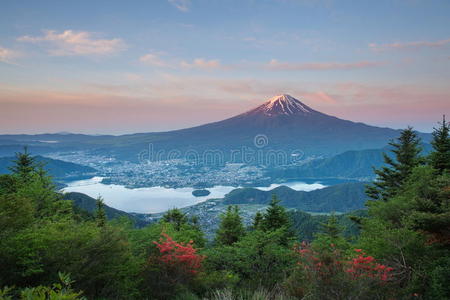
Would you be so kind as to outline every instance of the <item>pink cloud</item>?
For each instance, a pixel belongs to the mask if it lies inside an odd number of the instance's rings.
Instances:
[[[374,67],[382,65],[384,63],[377,62],[363,61],[348,63],[333,62],[313,63],[284,62],[281,62],[273,58],[266,66],[269,70],[286,71],[284,70],[291,71],[314,70],[343,70],[360,69]]]
[[[274,95],[288,93],[315,109],[342,118],[382,126],[401,128],[407,125],[424,124],[420,129],[432,127],[444,113],[450,114],[450,88],[439,89],[425,85],[369,85],[356,82],[345,82],[337,84],[324,84],[320,85],[292,80],[270,80],[219,78],[208,76],[188,76],[168,74],[163,74],[156,79],[139,78],[120,85],[115,85],[108,83],[93,83],[87,84],[78,89],[85,92],[69,92],[54,90],[37,91],[0,86],[0,127],[4,131],[55,131],[116,132],[159,131],[186,127],[219,120],[241,113],[259,105]]]
[[[167,1],[179,10],[183,12],[188,12],[190,8],[191,2],[190,0],[169,0]]]
[[[338,101],[331,96],[327,93],[322,91],[317,91],[319,92],[307,93],[303,95],[306,99],[311,100],[315,102],[323,102],[332,104],[336,104]]]
[[[59,33],[54,30],[44,31],[44,35],[35,37],[31,36],[23,36],[18,38],[17,40],[22,42],[39,43],[46,43],[49,47],[48,51],[50,55],[59,56],[73,56],[96,55],[108,55],[125,50],[127,45],[120,38],[108,39],[102,39],[94,38],[94,36],[91,32],[67,30]]]
[[[197,58],[190,62],[181,61],[180,66],[184,68],[190,68],[209,69],[217,69],[222,67],[222,66],[219,60],[206,60],[201,58]]]
[[[446,40],[430,41],[425,41],[403,42],[399,42],[387,44],[379,44],[373,43],[369,44],[369,48],[373,50],[374,51],[379,51],[377,52],[393,49],[402,49],[411,48],[415,49],[420,48],[437,48],[442,47],[450,43],[450,39],[444,39]]]
[[[352,120],[366,122],[383,126],[403,127],[417,123],[428,124],[428,130],[441,118],[442,114],[446,114],[450,113],[450,101],[449,103],[450,91],[448,88],[438,89],[424,85],[385,85],[383,86],[367,85],[349,82],[334,85],[334,93],[337,95],[338,105],[331,108],[335,114]]]
[[[21,55],[16,51],[11,49],[2,47],[0,45],[0,62],[11,64],[15,64],[14,60]]]
[[[168,63],[161,59],[160,55],[156,53],[147,53],[139,58],[140,61],[145,64],[158,67],[168,67],[169,65]]]

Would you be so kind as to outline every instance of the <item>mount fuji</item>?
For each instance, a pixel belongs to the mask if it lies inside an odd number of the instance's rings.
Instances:
[[[244,147],[255,148],[255,137],[265,137],[264,148],[257,150],[295,151],[299,150],[306,156],[330,156],[350,150],[358,150],[384,147],[389,140],[398,136],[399,131],[394,129],[377,127],[345,120],[317,111],[290,95],[282,94],[269,99],[259,106],[246,112],[221,121],[190,128],[166,132],[136,134],[122,137],[132,138],[133,143],[129,143],[127,148],[142,149],[144,143],[151,143],[154,151],[174,149],[181,152],[191,150],[200,151],[211,150],[232,151]],[[126,153],[119,151],[122,155]]]
[[[185,129],[163,132],[141,133],[116,136],[62,135],[40,135],[0,136],[0,145],[5,141],[20,140],[23,145],[28,141],[53,140],[53,143],[36,144],[35,153],[42,153],[38,147],[46,147],[46,152],[62,149],[86,149],[93,153],[113,156],[121,160],[137,161],[140,155],[151,147],[151,151],[168,154],[170,152],[182,155],[190,151],[201,153],[218,150],[225,154],[246,148],[263,151],[300,151],[305,157],[318,156],[327,157],[350,150],[358,150],[380,148],[386,146],[389,140],[398,136],[400,131],[394,129],[377,127],[345,120],[317,111],[290,95],[282,94],[269,99],[256,108],[230,118],[221,121]],[[256,137],[263,137],[263,145],[255,145]],[[425,139],[429,138],[429,134],[421,134]]]
[[[301,115],[316,114],[320,113],[312,109],[298,100],[287,94],[281,94],[283,95],[276,96],[270,99],[260,106],[246,113],[247,114],[263,114],[270,117],[280,115],[294,115],[298,114]]]

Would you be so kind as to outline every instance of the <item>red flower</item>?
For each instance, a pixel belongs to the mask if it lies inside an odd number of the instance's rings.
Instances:
[[[300,255],[300,261],[298,265],[305,270],[308,276],[318,276],[317,280],[328,280],[329,276],[333,276],[339,274],[340,272],[346,275],[350,280],[371,279],[379,282],[380,284],[389,280],[393,269],[382,264],[377,263],[374,257],[366,255],[362,249],[353,249],[358,253],[357,257],[352,258],[348,258],[341,252],[330,244],[331,256],[327,255],[324,256],[322,252],[314,251],[309,245],[303,244],[301,248],[295,248],[296,252]]]
[[[164,263],[170,265],[177,265],[181,269],[185,270],[186,272],[196,274],[201,267],[201,264],[204,258],[205,257],[197,254],[197,249],[193,248],[193,242],[192,240],[187,244],[175,242],[171,237],[164,233],[163,232],[159,243],[155,241],[153,242],[159,250],[160,254],[159,260]]]

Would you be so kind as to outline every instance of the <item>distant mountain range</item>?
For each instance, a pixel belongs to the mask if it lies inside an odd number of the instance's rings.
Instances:
[[[56,180],[76,180],[82,178],[90,177],[94,176],[97,170],[91,167],[68,162],[49,158],[38,155],[35,158],[37,163],[42,164],[43,168]],[[8,168],[14,164],[13,161],[16,157],[0,157],[0,174],[6,174],[10,172]]]
[[[390,145],[380,149],[371,149],[356,151],[347,151],[331,157],[313,160],[298,166],[285,166],[278,168],[273,168],[268,170],[266,175],[270,176],[274,181],[281,180],[287,180],[291,178],[298,179],[298,178],[307,179],[311,178],[330,179],[343,179],[362,180],[369,181],[375,178],[374,168],[379,168],[384,165],[383,152],[391,156]],[[432,145],[423,143],[422,146],[422,154],[425,155],[431,151]]]
[[[206,151],[220,150],[224,160],[245,161],[243,152],[244,146],[253,151],[254,156],[256,151],[267,153],[271,151],[283,151],[289,159],[291,154],[302,157],[315,156],[324,156],[328,157],[350,150],[374,149],[384,147],[389,140],[398,136],[400,131],[388,128],[382,128],[340,119],[317,111],[291,96],[285,94],[274,97],[252,110],[225,120],[185,129],[165,132],[147,133],[141,133],[117,136],[95,136],[75,134],[13,135],[6,135],[0,136],[0,155],[20,150],[23,145],[28,145],[33,153],[46,153],[56,151],[88,150],[92,153],[113,156],[121,160],[136,161],[140,159],[165,159],[170,151],[171,158],[180,158],[193,153],[203,159]],[[419,134],[427,141],[430,134]],[[249,163],[261,163],[258,159]],[[159,150],[161,155],[154,156]]]
[[[278,199],[280,199],[283,206],[309,212],[321,212],[328,213],[333,211],[340,212],[348,212],[353,210],[364,209],[367,198],[364,191],[367,183],[361,182],[353,182],[347,183],[339,184],[308,192],[302,191],[297,191],[286,186],[281,186],[269,191],[264,191],[253,188],[239,188],[232,191],[226,195],[223,200],[224,204],[267,204],[271,201],[272,195],[276,195]]]

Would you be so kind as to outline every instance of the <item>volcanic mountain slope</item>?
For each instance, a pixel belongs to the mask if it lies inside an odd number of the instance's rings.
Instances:
[[[139,134],[143,141],[151,142],[154,151],[165,149],[176,149],[182,152],[188,149],[194,149],[200,151],[219,149],[223,151],[238,150],[245,146],[257,150],[281,150],[289,152],[296,150],[302,151],[306,156],[315,155],[333,155],[344,151],[374,148],[380,148],[386,145],[390,139],[397,137],[399,132],[393,129],[376,127],[340,119],[315,110],[289,95],[284,94],[272,98],[254,109],[225,120],[191,128],[161,133]],[[255,136],[262,136],[267,137],[262,145],[255,147],[254,142]]]
[[[387,144],[389,140],[398,136],[399,131],[387,128],[382,128],[340,119],[317,111],[291,96],[284,94],[270,99],[254,109],[225,120],[185,129],[165,132],[131,134],[119,136],[53,135],[45,136],[19,136],[22,141],[53,140],[38,146],[52,147],[50,151],[63,148],[69,149],[73,147],[80,149],[88,149],[97,154],[111,155],[123,160],[129,160],[136,161],[144,152],[144,157],[154,159],[155,155],[145,154],[146,151],[154,154],[162,150],[166,154],[170,151],[177,156],[183,157],[187,151],[195,150],[201,156],[206,151],[221,150],[225,155],[225,159],[229,159],[230,151],[242,151],[246,146],[254,151],[281,150],[289,155],[293,150],[297,153],[304,153],[305,157],[312,156],[330,156],[350,150],[356,150],[382,148]],[[2,140],[13,139],[13,136],[0,136],[0,145],[10,145],[9,141],[2,144]],[[255,144],[255,136],[262,138],[257,148]],[[430,136],[423,134],[426,139]],[[164,159],[164,155],[157,157]]]

